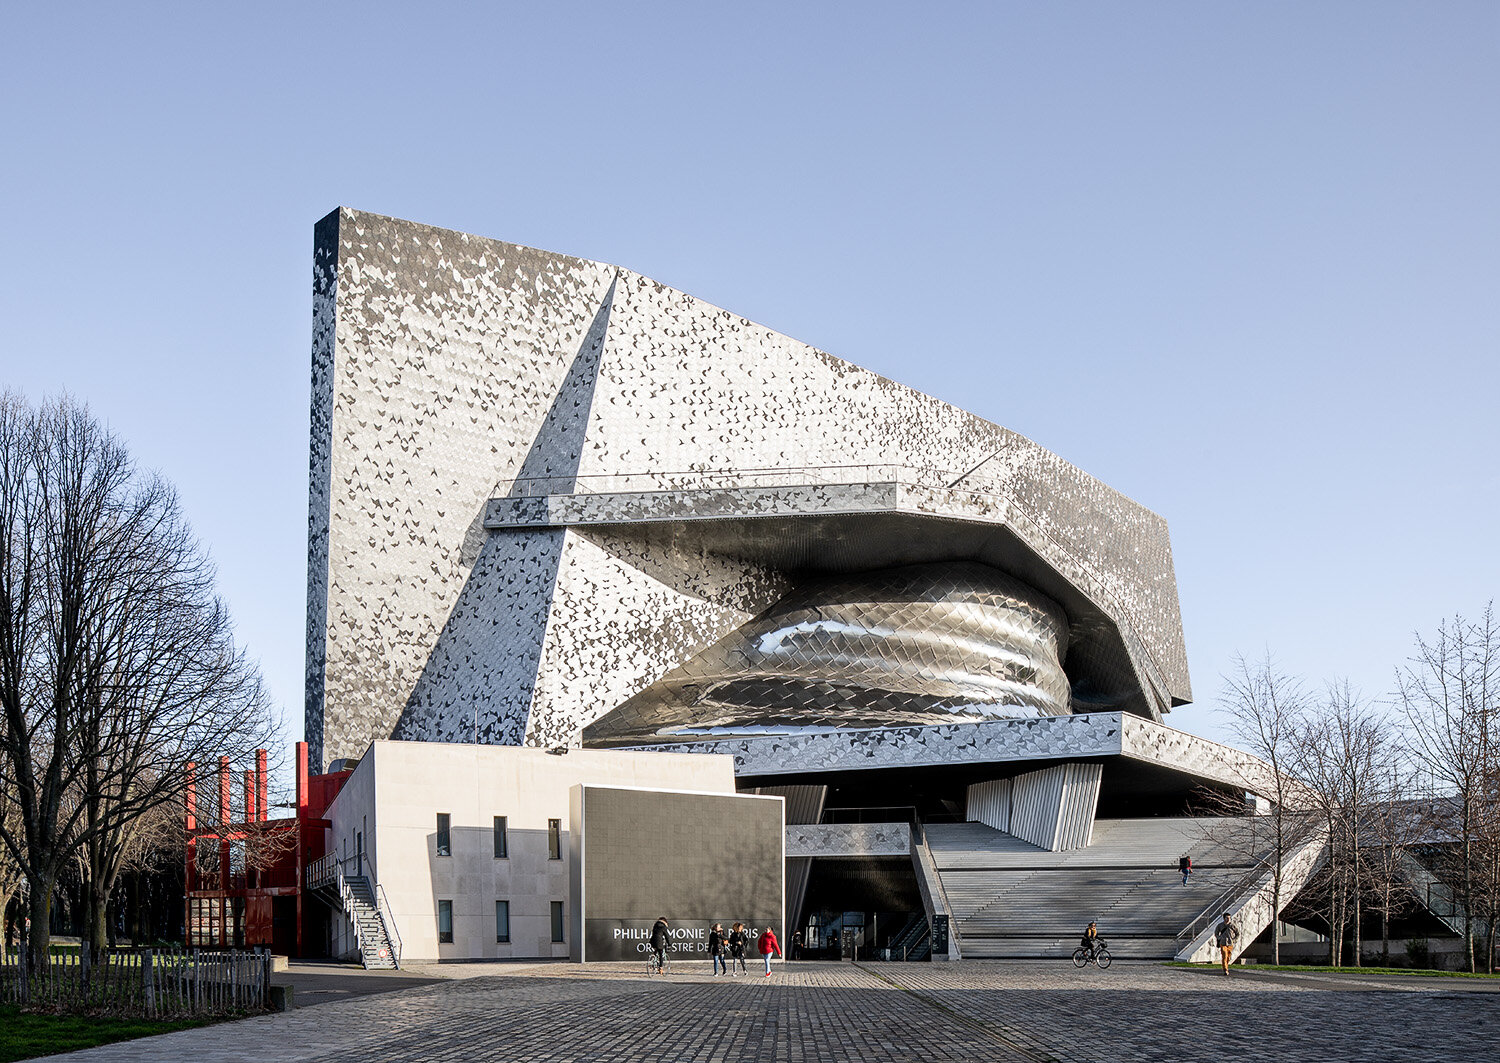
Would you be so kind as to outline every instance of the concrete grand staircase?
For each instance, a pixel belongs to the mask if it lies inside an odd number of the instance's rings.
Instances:
[[[1233,820],[1175,819],[1097,820],[1089,847],[1054,853],[979,823],[926,825],[927,837],[966,958],[1069,956],[1089,920],[1098,921],[1100,934],[1117,958],[1168,959],[1183,946],[1177,935],[1260,862],[1253,833]],[[1196,869],[1184,888],[1176,863],[1184,851],[1191,855]]]

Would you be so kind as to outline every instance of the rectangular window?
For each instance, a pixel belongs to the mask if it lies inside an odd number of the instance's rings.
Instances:
[[[563,901],[552,901],[551,906],[551,918],[552,942],[561,943],[565,941],[564,930]]]
[[[496,923],[496,939],[498,943],[506,943],[510,942],[509,917],[509,910],[508,901],[498,899],[495,903]]]
[[[561,859],[560,819],[548,819],[548,835],[549,859]]]
[[[451,900],[438,900],[438,937],[439,943],[453,943],[453,913]]]
[[[452,856],[451,844],[450,813],[438,813],[436,817],[436,855],[441,856]]]
[[[504,858],[508,857],[507,834],[507,816],[495,816],[493,822],[493,841],[495,858]]]

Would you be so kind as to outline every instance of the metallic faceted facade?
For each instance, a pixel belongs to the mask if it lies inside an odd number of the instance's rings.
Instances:
[[[388,737],[548,745],[577,743],[589,727],[646,698],[694,718],[680,670],[753,668],[741,650],[770,610],[822,581],[913,565],[979,566],[1025,586],[1023,613],[1052,601],[1067,624],[1055,637],[1073,711],[1107,709],[1154,719],[1191,697],[1167,529],[1162,519],[1021,436],[625,269],[340,208],[315,228],[312,428],[310,473],[307,734],[318,760],[361,755],[370,740]],[[862,648],[875,661],[861,688],[933,696],[895,684],[897,635]],[[839,671],[835,645],[806,656],[802,680]],[[950,710],[960,697],[943,694],[909,711]],[[1059,694],[1040,657],[1033,690]],[[810,703],[832,724],[843,700]],[[916,670],[936,677],[947,666],[933,655]],[[1006,634],[978,659],[1017,648]],[[786,701],[760,699],[756,712],[772,712]]]
[[[1066,647],[1067,619],[1060,607],[1018,581],[986,566],[961,561],[812,580],[584,730],[586,744],[629,743],[742,733],[794,733],[800,730],[892,726],[1069,713],[1072,692],[1060,659]]]

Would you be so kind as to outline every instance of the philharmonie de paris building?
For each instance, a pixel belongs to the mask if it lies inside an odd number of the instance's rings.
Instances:
[[[1253,828],[1270,771],[1249,754],[1171,728],[1169,712],[1192,699],[1167,521],[1023,436],[624,268],[341,208],[315,225],[305,759],[298,787],[321,795],[328,949],[371,959],[372,940],[413,960],[557,957],[585,961],[634,959],[657,916],[671,921],[674,955],[704,959],[713,922],[772,928],[802,956],[869,960],[1066,955],[1091,919],[1119,958],[1206,958],[1214,919],[1232,908],[1245,947],[1272,923],[1271,869]],[[1292,897],[1322,855],[1316,841],[1285,855],[1283,897]],[[1184,854],[1196,867],[1187,886],[1177,868]]]

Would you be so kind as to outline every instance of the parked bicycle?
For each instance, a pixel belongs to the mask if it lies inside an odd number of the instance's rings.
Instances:
[[[1072,955],[1072,960],[1076,968],[1082,968],[1091,962],[1102,969],[1108,968],[1112,962],[1112,958],[1105,943],[1100,939],[1091,947],[1085,947],[1081,946],[1075,949]]]

